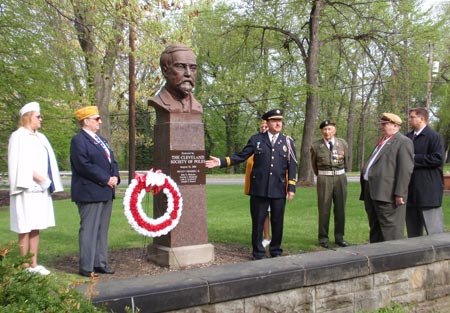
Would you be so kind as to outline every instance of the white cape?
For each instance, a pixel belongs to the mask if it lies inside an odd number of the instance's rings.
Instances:
[[[22,127],[12,133],[9,141],[8,152],[8,165],[9,175],[10,195],[15,195],[33,187],[35,183],[33,179],[33,171],[31,166],[33,157],[32,145],[26,143],[30,135],[30,130]],[[36,130],[36,134],[41,142],[47,150],[49,157],[53,181],[55,188],[55,192],[63,191],[63,187],[58,166],[54,152],[47,138]]]

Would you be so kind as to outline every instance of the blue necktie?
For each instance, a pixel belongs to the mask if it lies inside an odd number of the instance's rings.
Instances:
[[[49,154],[48,157],[48,175],[51,181],[51,183],[49,187],[50,193],[53,193],[55,190],[55,186],[53,182],[52,172],[51,168]]]

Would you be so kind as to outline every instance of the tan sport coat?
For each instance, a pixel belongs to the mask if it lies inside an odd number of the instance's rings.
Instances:
[[[406,202],[409,182],[414,166],[414,158],[413,160],[414,149],[412,141],[398,131],[382,148],[369,170],[368,179],[370,191],[370,195],[372,200],[395,203],[395,196],[402,196]],[[361,172],[361,194],[360,199],[364,201],[364,189],[366,185],[363,176],[366,170],[368,162],[367,161]]]

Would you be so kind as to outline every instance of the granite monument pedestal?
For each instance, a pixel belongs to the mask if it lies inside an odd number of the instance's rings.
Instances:
[[[206,191],[205,187],[206,179],[205,169],[204,126],[201,119],[201,113],[183,112],[169,112],[161,108],[150,99],[149,104],[155,108],[157,117],[154,129],[155,150],[153,168],[162,170],[163,173],[169,176],[178,184],[183,200],[183,209],[179,224],[169,233],[163,236],[154,238],[152,244],[148,245],[149,259],[159,265],[177,268],[195,264],[203,264],[214,260],[214,246],[208,243],[206,199]],[[162,193],[154,197],[154,218],[163,215],[167,208],[166,197]]]

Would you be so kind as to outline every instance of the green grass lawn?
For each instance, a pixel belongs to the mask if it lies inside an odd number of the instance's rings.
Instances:
[[[250,246],[251,224],[249,209],[249,197],[243,194],[243,185],[207,185],[208,224],[209,242],[226,243]],[[317,209],[316,188],[298,188],[294,200],[288,203],[286,207],[283,246],[286,253],[292,254],[321,249],[317,245]],[[39,262],[51,266],[53,260],[57,257],[78,252],[78,236],[79,218],[76,206],[69,200],[59,200],[54,202],[56,219],[56,227],[41,231]],[[367,219],[362,201],[358,200],[360,190],[359,183],[349,183],[346,217],[346,229],[345,240],[352,244],[362,244],[367,242],[369,230]],[[152,242],[151,238],[144,237],[135,232],[128,223],[123,213],[122,199],[124,193],[119,193],[118,198],[114,203],[113,213],[110,227],[109,240],[109,249],[118,249],[128,247],[143,247]],[[17,239],[17,235],[9,230],[9,208],[0,208],[0,246]],[[450,197],[445,195],[443,204],[446,228],[448,231],[450,224],[450,214],[448,210],[450,202]],[[333,233],[333,221],[330,225],[330,242],[334,242]],[[143,202],[151,204],[151,196],[147,195]]]

